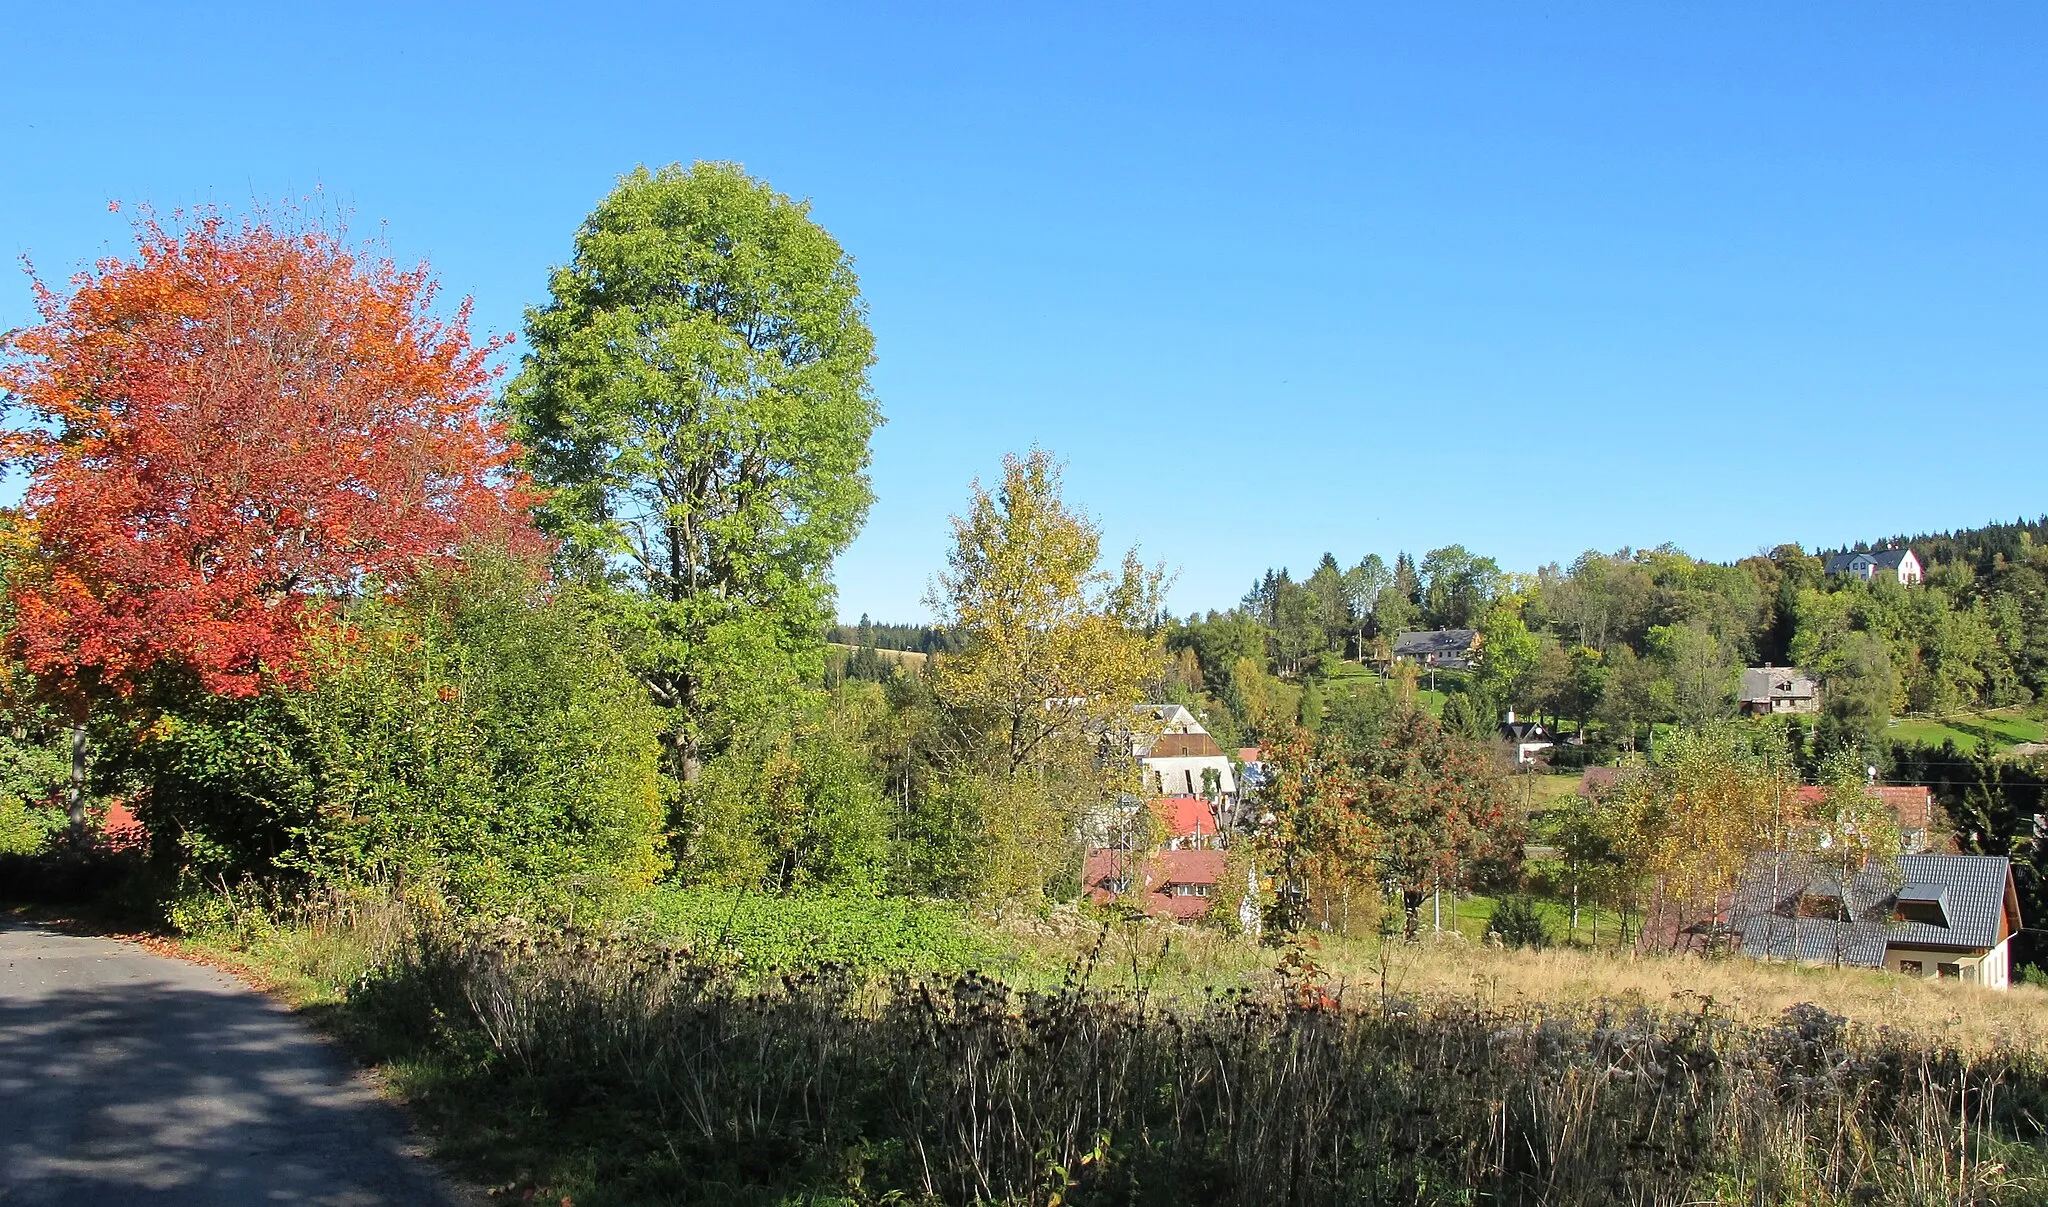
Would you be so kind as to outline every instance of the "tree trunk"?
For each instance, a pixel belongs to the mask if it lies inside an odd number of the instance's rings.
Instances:
[[[82,724],[74,726],[72,732],[70,777],[67,792],[67,812],[72,838],[81,840],[85,837],[86,817],[83,787],[86,773],[87,753],[86,728]]]

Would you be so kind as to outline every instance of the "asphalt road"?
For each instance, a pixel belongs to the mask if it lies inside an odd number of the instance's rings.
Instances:
[[[39,927],[0,922],[0,1204],[73,1207],[315,1204],[360,1207],[415,1203],[451,1207],[459,1202],[418,1154],[401,1115],[285,1008],[223,974],[113,940],[69,936]]]

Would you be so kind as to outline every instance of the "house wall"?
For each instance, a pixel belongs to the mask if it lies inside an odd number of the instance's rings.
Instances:
[[[1940,965],[1946,963],[1958,964],[1961,981],[2003,990],[2009,988],[2009,938],[1988,950],[1961,951],[1888,947],[1885,954],[1885,966],[1887,970],[1928,979],[1938,979]],[[1908,962],[1918,962],[1920,970],[1916,975],[1901,966]]]
[[[1143,759],[1146,789],[1166,795],[1203,795],[1203,770],[1210,769],[1217,771],[1222,794],[1233,799],[1238,791],[1235,776],[1227,755],[1155,758]]]
[[[1898,571],[1899,580],[1903,585],[1921,582],[1922,569],[1916,555],[1909,551],[1901,561]]]

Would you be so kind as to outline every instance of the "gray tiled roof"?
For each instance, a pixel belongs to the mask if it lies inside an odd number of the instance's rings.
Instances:
[[[1825,564],[1825,572],[1831,574],[1848,570],[1858,558],[1868,558],[1877,565],[1896,571],[1910,550],[1909,546],[1902,548],[1843,553],[1830,556]]]
[[[1738,891],[1731,917],[1746,953],[1818,961],[1834,960],[1839,947],[1844,962],[1881,967],[1886,946],[1987,949],[1997,944],[2011,862],[2006,857],[1945,854],[1900,855],[1895,869],[1872,864],[1851,877],[1845,891],[1835,878],[1812,861],[1799,856],[1765,854],[1753,862]],[[1949,925],[1891,920],[1893,907],[1900,897],[1940,900]],[[1801,896],[1844,897],[1849,920],[1841,922],[1795,916]]]
[[[1469,652],[1477,634],[1475,630],[1449,629],[1445,630],[1403,632],[1398,635],[1392,648],[1396,656],[1437,655],[1461,655]]]
[[[2011,863],[2007,857],[1946,854],[1901,855],[1899,862],[1901,873],[1908,884],[1929,886],[1943,891],[1950,925],[1946,929],[1922,923],[1898,923],[1893,926],[1893,942],[1901,944],[1958,945],[1989,947],[1996,945]]]
[[[1817,694],[1818,684],[1807,672],[1791,668],[1767,668],[1746,668],[1742,674],[1740,699],[1747,701],[1769,700],[1774,697],[1797,698],[1813,697]]]

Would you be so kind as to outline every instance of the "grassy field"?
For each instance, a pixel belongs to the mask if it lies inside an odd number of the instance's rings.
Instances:
[[[1965,1050],[2018,1047],[2031,1051],[2048,1051],[2048,990],[2024,984],[2002,991],[1964,984],[1903,978],[1883,971],[1759,962],[1741,957],[1710,959],[1612,950],[1615,916],[1601,913],[1602,950],[1589,950],[1593,910],[1582,911],[1578,945],[1562,944],[1543,950],[1502,950],[1481,941],[1495,902],[1481,895],[1454,901],[1444,898],[1443,932],[1434,931],[1431,901],[1423,904],[1419,942],[1305,933],[1301,942],[1332,991],[1349,996],[1391,994],[1426,999],[1455,998],[1521,1008],[1608,1001],[1666,1007],[1708,1003],[1734,1020],[1764,1023],[1800,1003],[1812,1003],[1874,1032],[1884,1028]],[[1105,985],[1190,996],[1271,984],[1279,953],[1213,928],[1123,923],[1105,924],[1063,914],[1051,919],[1008,918],[997,927],[1019,954],[1017,974],[1028,981],[1071,972],[1102,942],[1093,973]],[[1553,903],[1537,903],[1554,936],[1566,936],[1568,910]]]
[[[1987,712],[1940,718],[1911,717],[1897,719],[1888,727],[1888,735],[1894,742],[1937,745],[1952,740],[1962,751],[1973,752],[1988,742],[1993,750],[2005,749],[2019,743],[2048,741],[2048,727],[2018,707]]]
[[[1563,949],[1506,952],[1475,941],[1493,902],[1446,899],[1445,931],[1411,942],[1310,933],[1274,948],[1214,927],[1182,926],[1065,906],[975,918],[951,906],[847,900],[758,901],[668,890],[652,895],[617,934],[516,924],[454,925],[370,898],[336,898],[285,914],[229,909],[211,932],[166,944],[262,983],[348,1043],[411,1108],[441,1158],[499,1198],[586,1206],[691,1203],[870,1205],[1303,1202],[1678,1204],[1757,1202],[1859,1206],[2040,1201],[2048,1186],[2041,1141],[2048,993],[2023,986],[2007,993],[1870,972]],[[751,960],[700,963],[712,935],[826,967],[771,972]],[[906,971],[964,960],[993,975]],[[1957,1116],[1958,1101],[1999,1102],[1999,1115]],[[1301,1154],[1285,1178],[1274,1181],[1272,1153]],[[1900,1152],[1946,1154],[1941,1161],[1893,1160]]]
[[[1326,662],[1322,673],[1324,690],[1329,695],[1377,688],[1381,682],[1379,672],[1373,667],[1350,662]],[[1441,716],[1448,694],[1441,690],[1429,690],[1426,674],[1416,689],[1415,700],[1433,716]]]

